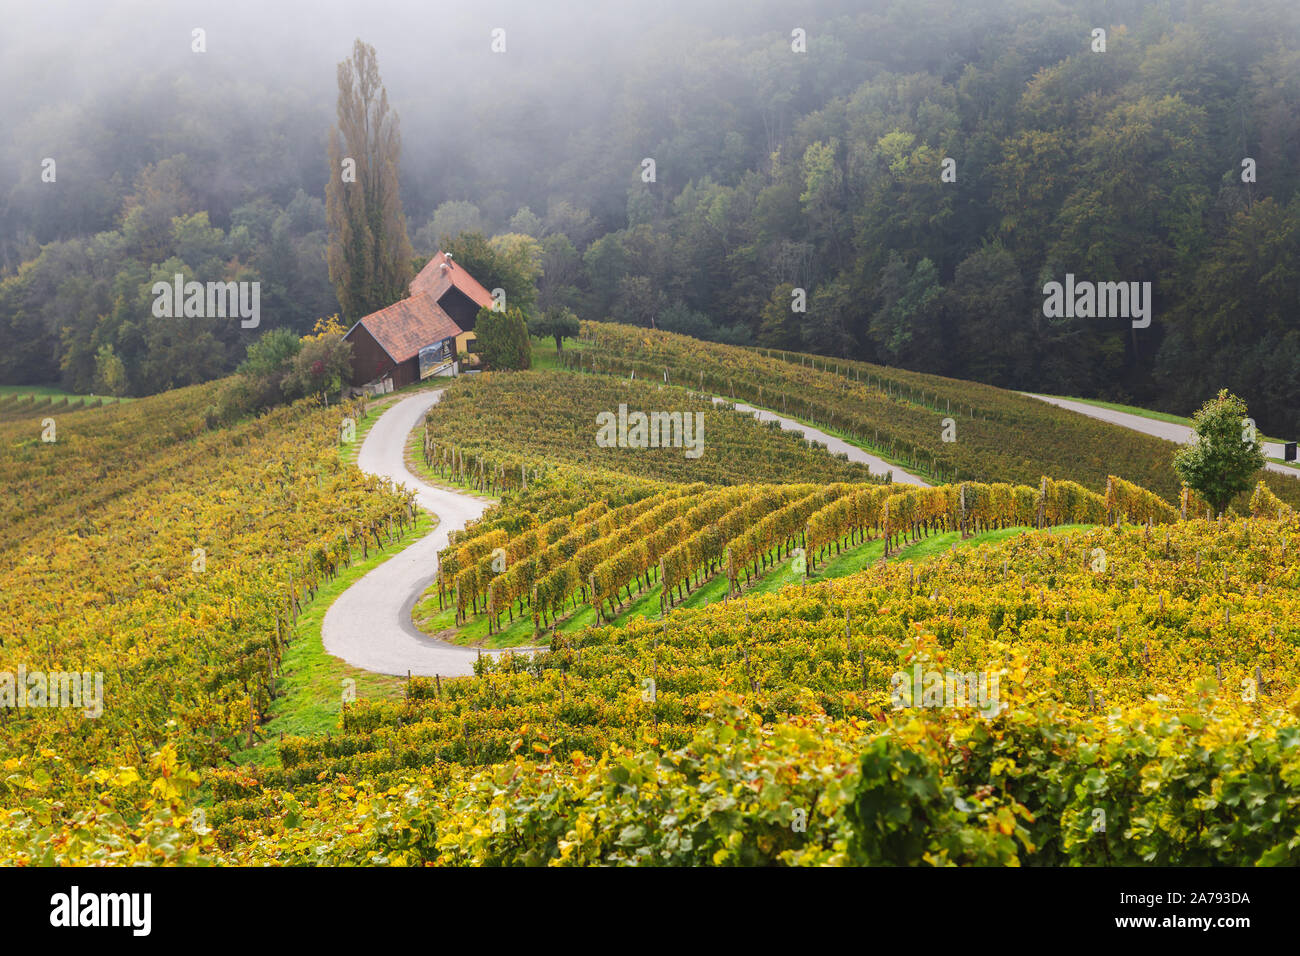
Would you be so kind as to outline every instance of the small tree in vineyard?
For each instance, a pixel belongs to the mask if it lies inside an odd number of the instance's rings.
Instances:
[[[1193,427],[1197,436],[1195,442],[1180,449],[1174,457],[1174,470],[1182,481],[1201,495],[1212,507],[1216,514],[1222,513],[1236,495],[1252,487],[1256,475],[1265,466],[1265,458],[1259,438],[1247,416],[1247,406],[1243,400],[1223,389],[1216,398],[1206,403],[1194,416]]]

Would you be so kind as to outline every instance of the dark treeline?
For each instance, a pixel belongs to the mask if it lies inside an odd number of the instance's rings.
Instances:
[[[162,16],[146,33],[169,52],[105,67],[91,53],[76,82],[16,83],[14,60],[41,52],[7,35],[2,76],[17,92],[0,112],[12,134],[0,147],[0,381],[61,381],[71,389],[144,393],[229,372],[257,334],[221,320],[153,318],[151,282],[173,277],[262,281],[262,327],[305,331],[340,308],[326,271],[326,141],[334,116],[334,71],[357,35],[372,43],[402,129],[401,195],[417,257],[466,232],[486,236],[511,273],[536,280],[535,309],[562,305],[587,318],[609,318],[743,344],[761,344],[859,358],[1023,389],[1112,398],[1187,413],[1221,386],[1242,394],[1265,431],[1300,431],[1300,14],[1292,0],[1191,2],[970,0],[715,4],[677,0],[649,5],[509,4],[487,11],[379,2],[351,21],[304,12],[291,29],[261,20],[256,3],[213,15],[206,55],[189,51],[191,16]],[[1125,318],[1054,319],[1043,316],[1043,284],[1072,274],[1090,281],[1152,282],[1152,327],[1134,330]],[[139,24],[102,22],[100,40],[120,58]],[[57,159],[57,185],[40,181],[42,158]],[[506,28],[506,53],[490,52],[490,29]],[[792,51],[792,29],[806,30],[807,53]],[[1106,52],[1093,52],[1095,27],[1106,29]],[[1245,158],[1255,160],[1256,182],[1242,182]],[[955,182],[941,181],[944,159],[955,160]],[[655,182],[642,182],[643,159],[654,159]],[[808,310],[791,311],[800,289]]]

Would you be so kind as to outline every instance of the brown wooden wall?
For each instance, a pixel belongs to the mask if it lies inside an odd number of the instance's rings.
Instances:
[[[395,366],[392,376],[395,390],[419,380],[419,364],[417,356]]]
[[[388,355],[364,326],[358,325],[344,338],[353,344],[351,384],[359,387],[377,379],[396,367]],[[394,386],[399,385],[394,377]]]

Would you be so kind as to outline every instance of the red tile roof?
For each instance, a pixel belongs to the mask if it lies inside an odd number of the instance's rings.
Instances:
[[[419,293],[399,301],[388,307],[360,319],[353,328],[363,325],[394,361],[400,363],[418,355],[420,349],[458,335],[463,331],[438,304],[435,297],[425,293]]]
[[[458,335],[464,331],[438,303],[453,286],[481,307],[493,305],[492,295],[461,267],[456,265],[444,252],[437,252],[410,284],[410,296],[360,319],[348,333],[347,338],[357,326],[364,326],[395,363],[400,363],[418,355],[420,349]]]
[[[434,300],[440,300],[450,287],[454,286],[481,307],[489,307],[494,303],[491,294],[462,267],[454,263],[445,253],[440,251],[434,255],[410,284],[411,294],[423,293],[431,295]]]

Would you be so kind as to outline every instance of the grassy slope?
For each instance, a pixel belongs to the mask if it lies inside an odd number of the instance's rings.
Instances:
[[[281,694],[272,705],[273,719],[258,729],[263,741],[235,755],[236,763],[266,764],[278,761],[275,743],[281,735],[318,735],[337,728],[343,698],[344,680],[353,679],[356,699],[395,699],[402,695],[405,678],[376,673],[353,667],[324,651],[321,630],[325,613],[336,598],[361,577],[434,529],[437,523],[428,513],[420,514],[414,529],[388,551],[373,549],[367,559],[357,562],[319,590],[300,616],[285,655],[278,687]]]
[[[354,680],[356,699],[393,699],[401,696],[405,679],[366,671],[349,665],[324,651],[321,629],[327,609],[351,584],[434,529],[438,523],[430,514],[421,513],[414,528],[395,547],[386,551],[372,550],[368,558],[358,561],[320,589],[300,616],[284,658],[283,671],[278,680],[281,693],[272,706],[273,719],[258,730],[262,740],[235,755],[236,763],[265,764],[277,761],[275,743],[281,735],[317,735],[335,729],[341,709],[344,679]],[[371,401],[366,414],[357,423],[355,443],[340,446],[340,459],[354,465],[362,442],[382,413],[398,399],[423,389],[423,385],[413,385]]]

